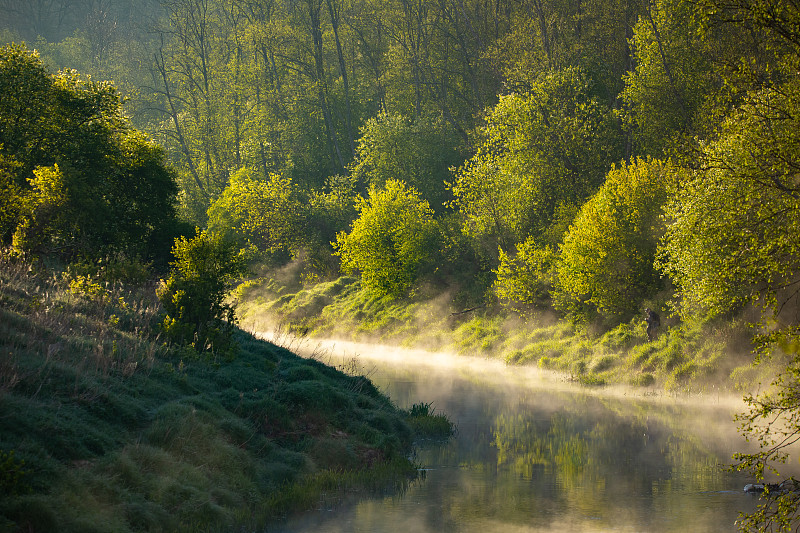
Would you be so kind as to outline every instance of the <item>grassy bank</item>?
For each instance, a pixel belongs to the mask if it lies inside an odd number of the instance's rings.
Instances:
[[[278,325],[303,334],[449,351],[466,355],[494,358],[513,364],[533,365],[563,373],[565,377],[589,385],[618,384],[695,392],[726,390],[739,392],[750,389],[758,382],[768,382],[774,370],[771,364],[753,365],[751,332],[744,319],[732,319],[704,325],[680,323],[662,310],[663,324],[655,341],[648,341],[645,321],[636,319],[604,332],[573,324],[550,313],[540,312],[524,317],[498,307],[456,308],[446,295],[438,298],[398,300],[372,297],[355,278],[344,277],[307,288],[270,278],[252,281],[238,288],[243,328],[263,331]],[[779,355],[770,363],[780,364]]]
[[[156,325],[159,312],[153,286],[141,286],[135,290],[86,278],[70,279],[0,256],[0,494],[0,531],[217,531],[236,528],[256,528],[293,512],[314,508],[318,500],[346,492],[397,491],[414,478],[417,469],[407,458],[415,436],[418,414],[399,410],[364,377],[349,375],[241,332],[236,334],[239,350],[234,358],[220,359],[167,345],[159,338]]]

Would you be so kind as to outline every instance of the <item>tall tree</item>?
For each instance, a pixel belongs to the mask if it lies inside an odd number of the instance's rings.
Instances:
[[[174,203],[177,190],[172,171],[165,166],[163,151],[131,127],[123,112],[121,98],[114,86],[81,78],[76,71],[63,71],[50,76],[36,53],[19,46],[0,48],[0,160],[5,161],[4,171],[12,173],[12,184],[23,196],[23,205],[19,213],[14,237],[18,247],[26,251],[60,253],[68,257],[78,253],[95,254],[112,249],[144,254],[153,252],[154,241],[164,238],[174,220]]]
[[[559,205],[581,205],[602,184],[606,171],[622,157],[621,134],[606,103],[592,95],[590,82],[580,69],[570,68],[544,75],[526,96],[514,94],[502,98],[488,119],[478,153],[460,169],[453,184],[454,204],[465,217],[465,231],[473,236],[491,257],[495,255],[498,245],[507,251],[530,236],[541,237],[554,222]]]

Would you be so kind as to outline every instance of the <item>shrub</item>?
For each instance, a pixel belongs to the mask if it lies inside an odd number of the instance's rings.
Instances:
[[[232,349],[231,340],[235,318],[233,306],[225,301],[234,280],[245,272],[245,260],[243,252],[217,234],[210,234],[205,231],[199,231],[193,239],[177,238],[173,250],[174,260],[170,277],[159,286],[158,295],[167,313],[162,324],[163,330],[174,340],[192,345],[197,352],[212,351],[222,351],[230,353]]]
[[[513,257],[500,249],[499,254],[500,264],[496,272],[497,278],[494,287],[495,293],[501,300],[524,306],[543,307],[548,304],[550,295],[553,285],[557,255],[556,251],[550,246],[538,247],[532,238],[528,238],[525,242],[516,245],[516,253]]]
[[[384,188],[370,187],[368,199],[358,197],[357,206],[361,216],[354,221],[350,233],[339,233],[335,244],[336,254],[341,257],[343,269],[347,271],[360,271],[363,282],[371,291],[379,295],[397,297],[407,295],[419,278],[435,268],[441,240],[437,222],[433,219],[433,211],[426,200],[422,199],[417,191],[396,180],[389,180]]]
[[[616,323],[631,318],[640,307],[642,300],[655,294],[662,288],[662,280],[654,265],[658,242],[664,231],[664,223],[661,215],[671,187],[681,171],[669,162],[641,159],[611,170],[601,190],[584,205],[564,241],[558,268],[558,296],[555,300],[557,307],[565,311],[582,314],[597,312],[603,319]]]

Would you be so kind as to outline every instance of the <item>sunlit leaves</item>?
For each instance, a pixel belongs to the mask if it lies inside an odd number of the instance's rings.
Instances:
[[[632,42],[637,60],[636,68],[627,75],[622,97],[626,104],[627,113],[623,115],[640,151],[646,154],[659,156],[686,142],[687,138],[694,134],[698,108],[709,94],[713,77],[707,54],[707,44],[698,33],[688,7],[682,10],[677,8],[680,4],[666,0],[650,4],[646,16],[641,17],[635,28],[635,34]]]
[[[360,216],[354,221],[350,233],[340,232],[335,243],[336,253],[341,257],[343,270],[360,271],[363,282],[378,295],[400,296],[407,295],[421,275],[435,268],[437,257],[440,247],[440,234],[429,203],[422,199],[417,191],[396,180],[389,180],[383,188],[371,187],[368,198],[359,198],[356,203]]]
[[[681,289],[687,311],[717,314],[725,312],[757,299],[777,312],[782,296],[791,295],[800,275],[800,242],[796,237],[800,228],[800,183],[797,178],[800,165],[800,114],[800,85],[795,80],[778,90],[766,89],[757,93],[725,122],[721,138],[704,149],[706,167],[691,179],[669,206],[671,222],[665,242],[664,270],[673,278]]]
[[[59,229],[55,227],[59,211],[63,209],[67,201],[66,190],[63,173],[57,164],[51,167],[39,167],[33,171],[34,176],[29,181],[32,189],[23,195],[21,216],[15,232],[12,243],[14,249],[21,252],[28,252],[33,251],[40,247],[51,234]]]
[[[545,307],[549,302],[550,294],[554,285],[556,264],[558,255],[552,246],[538,246],[533,239],[529,238],[524,242],[516,245],[516,254],[510,254],[500,249],[499,254],[500,263],[496,272],[497,278],[494,286],[496,295],[503,301],[507,302],[516,307]]]
[[[604,317],[618,319],[630,318],[640,308],[643,299],[653,295],[663,286],[660,277],[654,266],[657,244],[664,231],[661,209],[678,180],[681,170],[667,162],[639,159],[611,170],[601,190],[583,206],[564,240],[558,269],[558,283],[561,294],[561,306],[568,310],[571,302],[589,304]]]
[[[542,235],[552,223],[558,205],[579,205],[599,187],[608,168],[621,157],[621,136],[606,105],[592,96],[591,83],[579,69],[569,68],[544,75],[528,95],[513,94],[502,98],[488,118],[478,153],[461,168],[452,187],[455,198],[454,204],[465,216],[464,231],[496,250],[498,245],[507,250],[527,237]]]
[[[235,318],[233,306],[225,300],[234,280],[243,274],[246,268],[245,256],[239,248],[218,234],[199,231],[193,239],[182,237],[176,239],[173,251],[174,259],[169,279],[161,282],[157,292],[166,313],[162,326],[169,337],[178,342],[190,344],[199,352],[211,350],[230,352],[230,339]]]
[[[747,395],[745,401],[749,407],[747,412],[737,415],[740,431],[760,446],[757,452],[735,454],[733,469],[750,472],[760,481],[769,473],[780,475],[794,446],[800,439],[800,423],[796,415],[800,407],[800,369],[796,355],[785,371],[774,381],[770,391],[757,396]],[[780,486],[774,485],[766,491],[755,512],[745,516],[740,525],[742,531],[776,531],[785,532],[796,531],[800,515],[800,496],[796,482],[789,480],[783,491]]]
[[[445,199],[445,181],[449,176],[449,167],[458,163],[458,153],[455,149],[457,142],[454,130],[440,117],[420,116],[413,119],[397,114],[381,114],[375,118],[368,120],[362,130],[352,171],[354,178],[361,182],[380,187],[391,179],[399,180],[418,190],[431,204],[435,209],[440,208]]]
[[[241,244],[252,244],[269,253],[289,252],[297,233],[301,230],[302,209],[299,194],[291,179],[283,176],[273,175],[265,179],[247,169],[242,169],[232,177],[227,187],[208,210],[209,229],[231,238],[237,238]]]

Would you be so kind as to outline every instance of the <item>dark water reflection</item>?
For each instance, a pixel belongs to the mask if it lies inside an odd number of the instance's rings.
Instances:
[[[441,532],[445,531],[514,532],[557,531],[732,532],[739,512],[753,510],[757,500],[741,491],[747,480],[741,475],[728,473],[720,466],[747,445],[737,433],[731,416],[742,407],[713,397],[689,402],[679,398],[634,396],[624,391],[588,391],[527,370],[456,358],[406,352],[376,353],[375,349],[339,343],[336,355],[324,355],[323,360],[365,373],[400,406],[405,408],[420,401],[431,402],[458,424],[458,435],[447,444],[422,444],[416,460],[426,469],[424,479],[414,483],[405,494],[361,500],[352,504],[320,502],[320,508],[283,525],[281,531]]]

